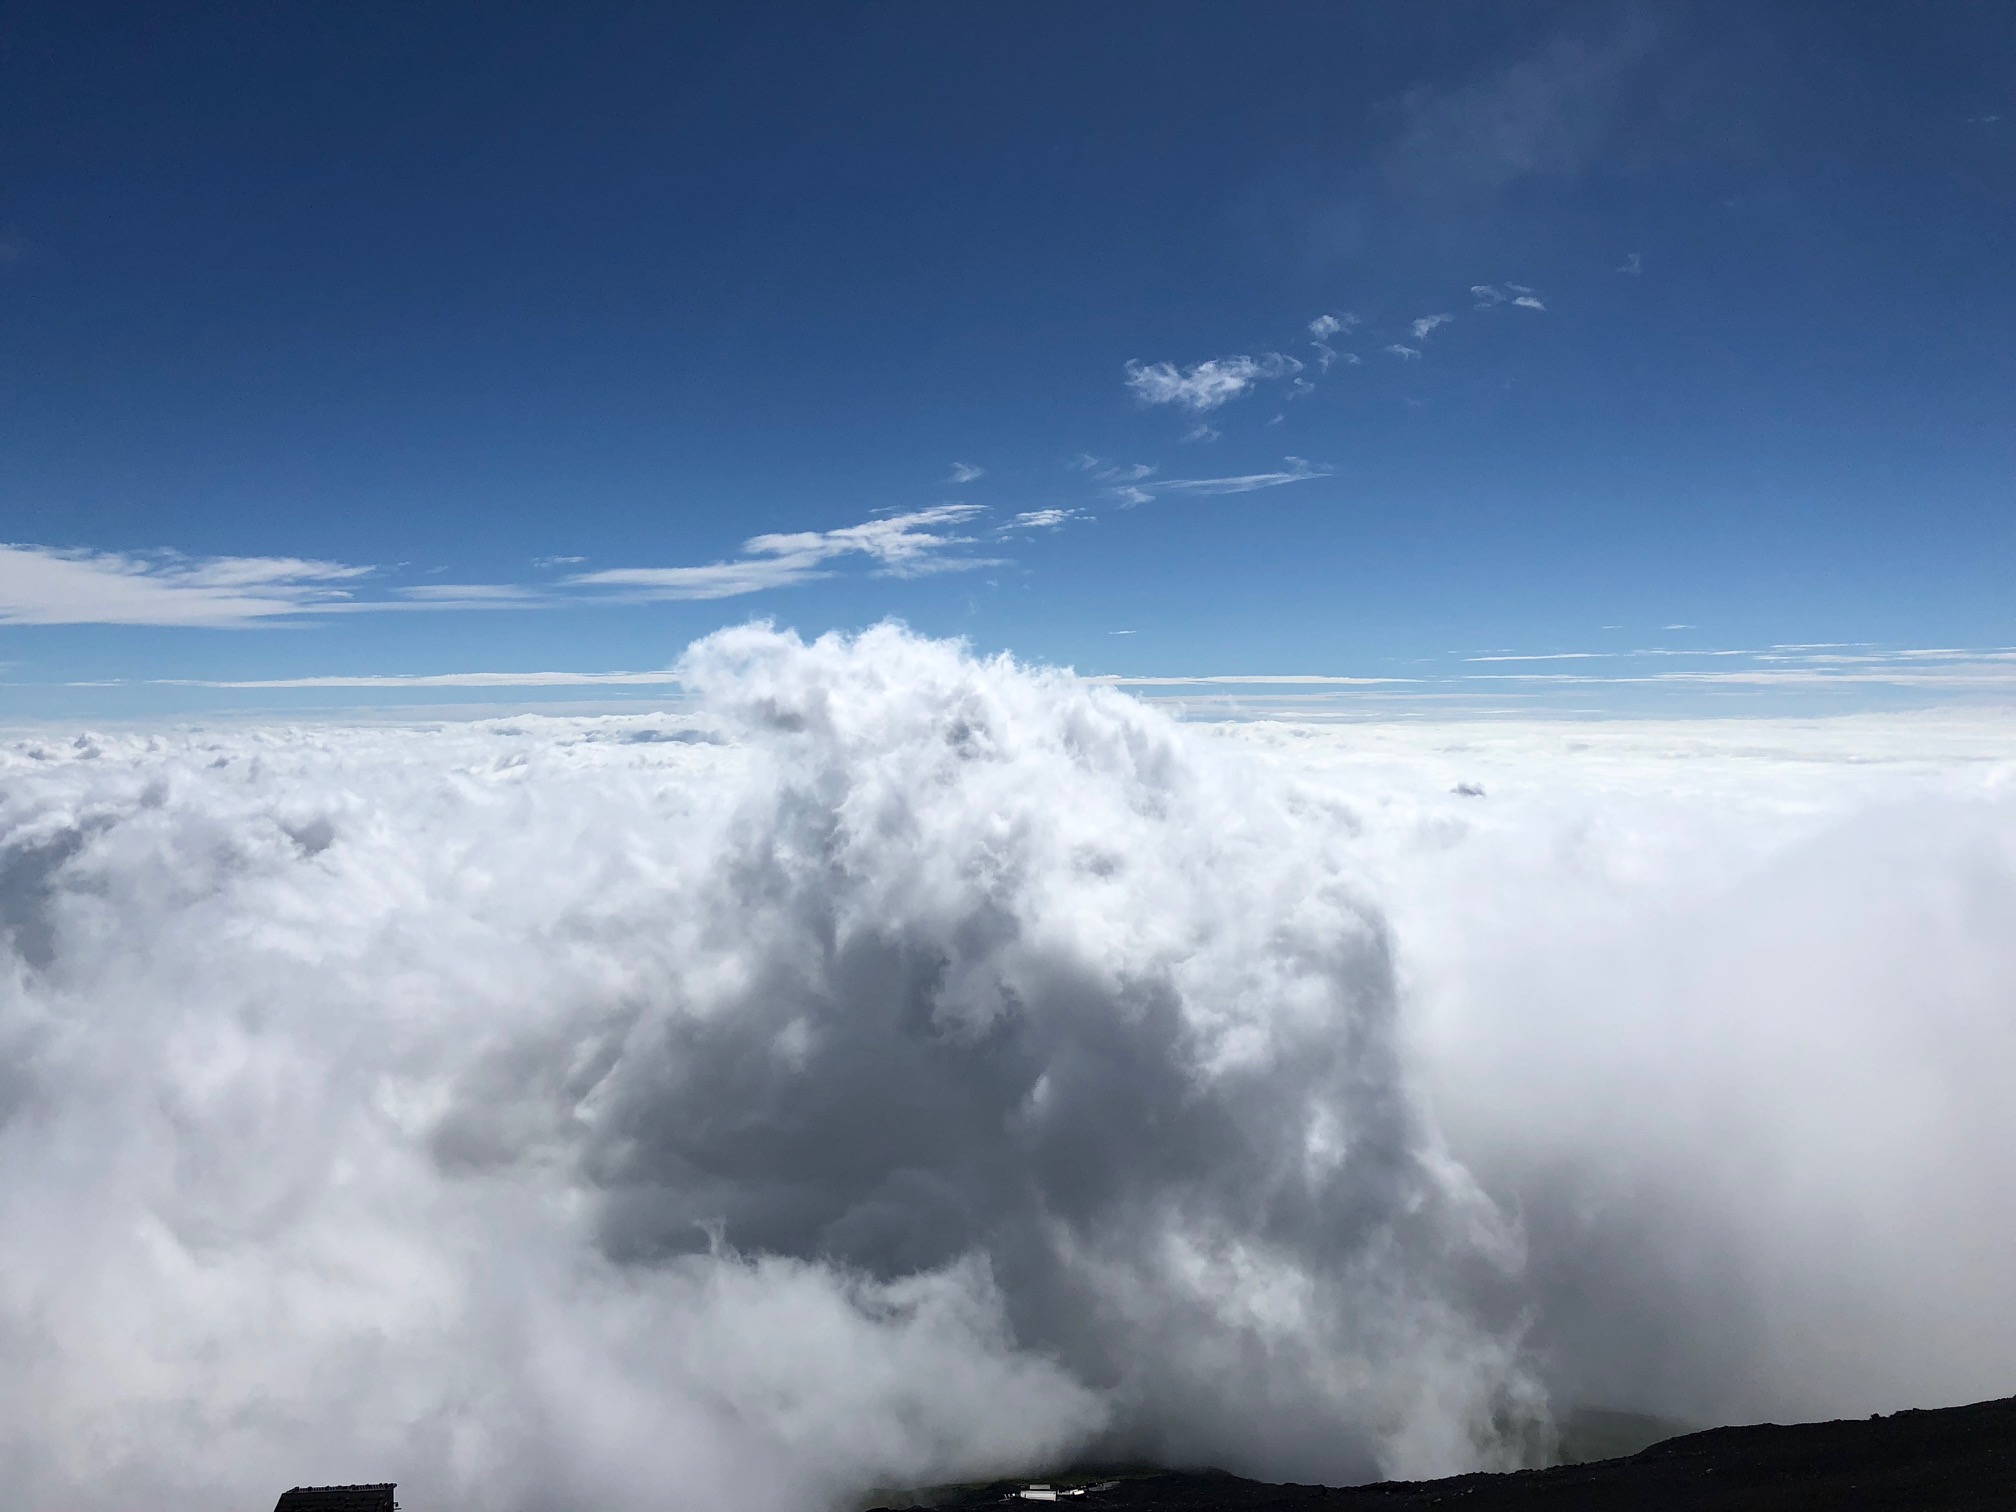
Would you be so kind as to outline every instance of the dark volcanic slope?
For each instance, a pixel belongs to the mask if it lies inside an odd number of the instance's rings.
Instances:
[[[1664,1441],[1628,1458],[1537,1471],[1470,1475],[1429,1482],[1387,1483],[1343,1489],[1259,1483],[1221,1474],[1148,1476],[1126,1480],[1094,1495],[1058,1504],[1084,1512],[1406,1512],[1431,1507],[1477,1512],[1545,1507],[1560,1512],[1600,1509],[1664,1512],[1668,1509],[1895,1509],[2016,1508],[2016,1398],[1949,1409],[1902,1412],[1888,1417],[1791,1426],[1763,1425],[1710,1430]]]

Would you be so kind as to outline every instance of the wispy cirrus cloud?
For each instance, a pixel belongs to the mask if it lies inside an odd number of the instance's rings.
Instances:
[[[172,552],[121,553],[0,544],[0,624],[105,624],[227,627],[244,626],[338,606],[351,600],[351,585],[375,569],[294,557],[191,557]]]
[[[1471,286],[1470,292],[1475,300],[1475,309],[1486,310],[1505,304],[1542,312],[1547,308],[1531,287],[1509,282],[1502,286],[1485,284]]]
[[[426,584],[399,589],[402,597],[415,603],[451,604],[457,607],[469,607],[479,603],[510,604],[524,604],[542,600],[544,596],[539,590],[519,585],[501,584]],[[384,607],[368,602],[357,607]]]
[[[1127,386],[1142,403],[1153,405],[1173,404],[1200,414],[1217,408],[1243,394],[1261,382],[1286,377],[1303,370],[1301,361],[1274,351],[1257,357],[1242,355],[1214,358],[1181,370],[1172,362],[1145,363],[1130,359],[1125,365]]]
[[[1899,693],[1953,694],[2002,699],[2016,697],[2016,648],[1892,647],[1817,643],[1774,646],[1766,650],[1653,647],[1621,652],[1492,653],[1464,656],[1465,663],[1603,662],[1606,666],[1584,670],[1463,672],[1459,681],[1557,688],[1622,686],[1750,689],[1822,694],[1831,688],[1859,694],[1885,689]]]
[[[832,564],[847,557],[865,557],[874,563],[877,576],[912,577],[989,565],[991,560],[951,555],[958,547],[972,544],[976,537],[947,532],[985,513],[979,505],[950,504],[888,516],[829,531],[762,534],[747,539],[738,558],[695,566],[618,568],[571,576],[566,581],[570,587],[629,590],[627,597],[662,600],[703,600],[727,598],[805,583],[832,575]]]
[[[1051,507],[1018,513],[1005,524],[997,528],[997,534],[1008,534],[1037,530],[1053,530],[1073,521],[1088,518],[1083,509]]]
[[[1401,99],[1404,129],[1389,151],[1388,171],[1413,194],[1446,200],[1498,194],[1525,177],[1578,178],[1599,158],[1625,121],[1637,67],[1655,52],[1657,30],[1643,13],[1630,12],[1608,37],[1563,36],[1493,72],[1447,89],[1419,88]]]
[[[1222,685],[1282,686],[1350,686],[1411,683],[1419,680],[1412,678],[1315,674],[1309,675],[1277,674],[1165,676],[1134,676],[1110,674],[1085,677],[1084,681],[1134,687],[1168,687]]]
[[[984,476],[986,470],[982,467],[961,461],[954,461],[951,465],[947,481],[956,485],[961,485],[975,481]]]
[[[1417,318],[1411,324],[1411,329],[1414,339],[1418,341],[1424,340],[1437,329],[1454,321],[1454,315],[1447,313],[1439,313]]]
[[[1155,493],[1133,484],[1111,491],[1124,508],[1151,502],[1162,491],[1198,495],[1227,495],[1248,493],[1329,476],[1335,470],[1327,465],[1312,464],[1303,458],[1291,456],[1284,459],[1285,467],[1280,470],[1260,473],[1211,477],[1164,479],[1154,484]]]
[[[1211,495],[1246,493],[1329,476],[1335,470],[1327,465],[1314,465],[1299,457],[1285,457],[1286,466],[1283,470],[1234,476],[1163,480],[1156,486],[1162,490]]]
[[[1341,352],[1331,344],[1334,337],[1351,332],[1361,324],[1360,317],[1350,312],[1322,314],[1309,322],[1307,328],[1312,338],[1311,345],[1316,349],[1319,370],[1325,372],[1340,361],[1349,364],[1358,364],[1360,360],[1356,353]]]
[[[270,690],[330,688],[382,689],[554,687],[581,686],[657,686],[678,683],[678,674],[670,669],[644,672],[488,671],[435,674],[343,674],[265,679],[218,680],[210,679],[148,679],[150,685],[236,690]]]
[[[358,590],[380,574],[379,568],[306,558],[237,556],[197,557],[169,550],[116,552],[15,544],[0,546],[0,624],[35,625],[88,624],[204,628],[249,628],[279,626],[307,616],[540,607],[551,601],[541,591],[508,584],[441,584],[378,586],[374,596],[359,596]]]
[[[1384,346],[1382,350],[1404,361],[1417,360],[1423,355],[1419,349],[1399,343],[1392,343]]]
[[[1120,483],[1135,481],[1153,474],[1157,469],[1154,464],[1140,463],[1119,463],[1107,458],[1083,453],[1068,464],[1072,469],[1087,473],[1099,480]]]

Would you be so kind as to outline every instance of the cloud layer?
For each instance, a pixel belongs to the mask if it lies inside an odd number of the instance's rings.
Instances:
[[[1255,724],[1234,730],[1346,802],[1380,796],[1364,857],[1396,934],[1415,1059],[1439,1127],[1489,1191],[1522,1213],[1535,1329],[1527,1338],[1557,1401],[1628,1405],[1708,1422],[1853,1415],[2007,1395],[2016,1376],[2016,1287],[2001,1259],[2016,1245],[2016,1113],[1985,1069],[2016,1057],[2016,938],[2001,923],[2016,904],[2016,775],[2007,716],[1923,715],[1749,722],[1496,724],[1324,733]]]
[[[1545,1446],[1545,1397],[1721,1418],[1865,1411],[1994,1393],[2016,1365],[2016,1125],[1999,1070],[2016,1058],[2016,766],[1935,723],[1750,727],[1186,728],[1112,690],[886,630],[806,645],[759,625],[709,637],[680,663],[693,715],[28,739],[0,749],[0,1466],[25,1507],[212,1506],[314,1481],[393,1477],[431,1507],[660,1506],[667,1493],[777,1510],[837,1506],[874,1488],[1024,1469],[1089,1449],[1336,1480],[1506,1462]]]
[[[400,1478],[435,1506],[656,1505],[667,1483],[765,1508],[831,1506],[872,1486],[992,1473],[1091,1446],[1343,1479],[1513,1455],[1502,1425],[1541,1424],[1498,1293],[1517,1257],[1502,1217],[1436,1149],[1396,1065],[1388,938],[1327,819],[1313,837],[1293,792],[1120,694],[886,631],[808,646],[757,627],[701,642],[681,667],[715,743],[646,719],[27,744],[8,753],[0,838],[7,941],[0,1177],[9,1268],[0,1306],[7,1400],[0,1457],[30,1506],[213,1505],[316,1479]]]

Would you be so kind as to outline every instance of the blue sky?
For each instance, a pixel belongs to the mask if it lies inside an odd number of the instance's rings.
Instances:
[[[1391,681],[1307,686],[1322,698],[1564,699],[1574,707],[1747,707],[1818,688],[1832,706],[2015,694],[2016,14],[2001,4],[1141,5],[955,6],[14,8],[0,55],[0,691],[16,714],[117,715],[272,702],[499,696],[497,688],[383,686],[383,679],[500,674],[509,697],[654,696],[662,683],[512,684],[518,673],[651,672],[701,633],[757,615],[812,632],[885,618],[1092,672],[1153,678],[1304,675]]]

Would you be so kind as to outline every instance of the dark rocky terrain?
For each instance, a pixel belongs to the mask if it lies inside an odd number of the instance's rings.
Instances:
[[[2016,1508],[2016,1397],[1960,1407],[1814,1424],[1717,1428],[1665,1440],[1628,1457],[1547,1469],[1339,1488],[1255,1482],[1220,1473],[1165,1473],[1126,1476],[1089,1495],[1059,1504],[1086,1512],[1362,1512],[1406,1512],[1433,1507],[1471,1512],[1602,1509],[1660,1512],[1710,1508],[1767,1512],[1854,1508]],[[1017,1486],[1005,1483],[967,1501],[1012,1499]]]

